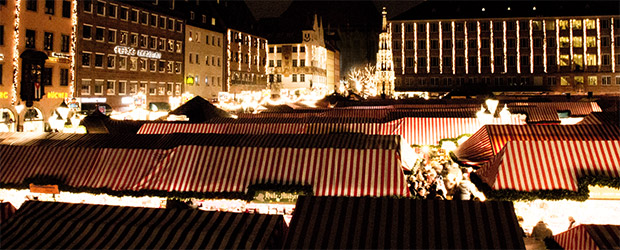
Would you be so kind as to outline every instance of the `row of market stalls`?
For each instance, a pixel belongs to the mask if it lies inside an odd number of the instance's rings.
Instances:
[[[170,209],[140,208],[32,201],[26,202],[11,219],[0,225],[0,236],[4,248],[77,248],[134,249],[138,248],[159,249],[182,249],[195,248],[218,249],[260,249],[269,248],[298,249],[518,249],[524,249],[523,238],[511,203],[502,201],[478,202],[419,200],[396,198],[302,196],[298,200],[290,227],[285,224],[282,215],[273,215],[211,211],[207,212],[194,209]]]

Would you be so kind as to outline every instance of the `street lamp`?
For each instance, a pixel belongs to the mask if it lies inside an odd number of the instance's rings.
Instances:
[[[19,103],[15,106],[15,110],[17,111],[17,125],[16,132],[19,132],[20,130],[20,113],[24,110],[25,106],[23,104]]]

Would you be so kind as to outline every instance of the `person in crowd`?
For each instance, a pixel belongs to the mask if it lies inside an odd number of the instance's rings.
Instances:
[[[548,228],[546,223],[542,220],[541,220],[533,227],[532,231],[531,236],[538,240],[543,240],[550,237],[553,237],[553,233],[552,233],[551,229]]]
[[[469,169],[463,169],[462,173],[464,178],[459,182],[456,193],[455,191],[454,199],[467,200],[476,200],[485,201],[485,195],[478,191],[476,187],[471,181],[469,177],[470,173]]]
[[[569,223],[568,229],[570,229],[577,226],[578,225],[575,220],[572,216],[570,216],[568,217]]]

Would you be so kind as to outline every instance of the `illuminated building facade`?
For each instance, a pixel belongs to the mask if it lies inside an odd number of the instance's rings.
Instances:
[[[392,41],[392,30],[390,26],[387,22],[387,12],[384,6],[382,13],[382,32],[379,36],[379,49],[377,55],[377,59],[376,72],[377,76],[376,80],[377,88],[377,95],[390,96],[394,94],[394,69],[393,64]]]
[[[184,62],[185,20],[166,13],[174,13],[175,1],[156,1],[150,2],[93,0],[91,1],[78,1],[77,49],[76,60],[76,96],[80,97],[82,103],[94,102],[99,103],[106,103],[116,110],[122,111],[134,105],[134,96],[141,94],[146,95],[146,104],[157,104],[168,103],[170,97],[181,97],[184,72]]]
[[[269,45],[268,62],[268,67],[269,81],[274,91],[278,92],[283,91],[292,93],[298,90],[308,91],[317,90],[322,93],[326,93],[333,92],[335,79],[330,79],[331,84],[328,84],[328,54],[324,37],[324,31],[322,23],[315,14],[311,29],[305,29],[300,32],[294,32],[295,35],[287,39],[272,39]],[[335,77],[336,71],[331,76]]]
[[[227,86],[225,90],[230,93],[239,93],[243,91],[260,91],[268,88],[266,75],[267,39],[247,33],[239,30],[228,28],[226,36],[226,67],[225,71],[227,76]]]
[[[392,49],[394,60],[396,89],[407,91],[426,91],[437,92],[458,90],[502,92],[506,94],[524,92],[543,94],[557,94],[566,93],[583,94],[591,92],[595,94],[620,94],[619,39],[620,15],[617,2],[592,1],[588,2],[567,1],[563,2],[507,2],[453,2],[449,4],[439,1],[426,1],[392,19],[389,23],[392,29]]]
[[[18,122],[21,131],[44,132],[49,125],[47,122],[65,98],[72,95],[72,60],[71,54],[74,49],[72,33],[75,1],[67,0],[44,1],[40,0],[9,0],[0,2],[0,132],[16,131]],[[23,107],[19,115],[15,106]]]

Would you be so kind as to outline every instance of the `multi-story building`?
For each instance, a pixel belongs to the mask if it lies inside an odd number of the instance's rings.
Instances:
[[[620,77],[618,73],[620,60],[620,10],[617,2],[590,1],[584,2],[567,1],[561,2],[515,1],[454,2],[449,4],[439,1],[426,1],[390,20],[392,34],[396,89],[415,91],[436,91],[465,90],[503,92],[535,91],[529,93],[571,93],[620,94]]]
[[[318,17],[315,15],[311,28],[295,32],[293,36],[284,36],[286,39],[274,40],[269,44],[268,63],[269,81],[274,91],[286,91],[292,93],[299,90],[307,91],[314,90],[320,90],[323,94],[333,91],[334,85],[327,85],[327,58],[328,58],[324,35],[323,25],[319,21]]]
[[[226,91],[233,94],[239,93],[243,91],[260,91],[268,88],[266,75],[267,39],[234,29],[228,28],[226,38],[226,70],[227,82]]]
[[[62,0],[9,0],[0,2],[0,131],[16,131],[19,125],[21,131],[46,131],[49,127],[48,119],[57,113],[56,110],[66,97],[70,97],[73,93],[72,69],[73,33],[73,8],[76,1]]]
[[[390,96],[394,94],[394,71],[393,64],[392,41],[392,36],[391,29],[387,22],[387,12],[384,6],[382,13],[382,31],[379,37],[379,49],[377,53],[376,76],[377,91],[377,95]]]
[[[116,110],[120,110],[131,107],[134,103],[134,96],[142,94],[146,95],[146,104],[168,103],[170,97],[177,97],[181,95],[184,69],[184,43],[185,21],[171,14],[175,1],[157,6],[158,1],[150,2],[99,0],[78,1],[77,16],[78,14],[77,33],[78,39],[76,61],[76,91],[82,103],[93,102],[106,103]]]
[[[340,52],[334,43],[328,41],[326,42],[327,56],[327,71],[326,75],[327,79],[327,85],[328,89],[336,90],[340,88]]]

